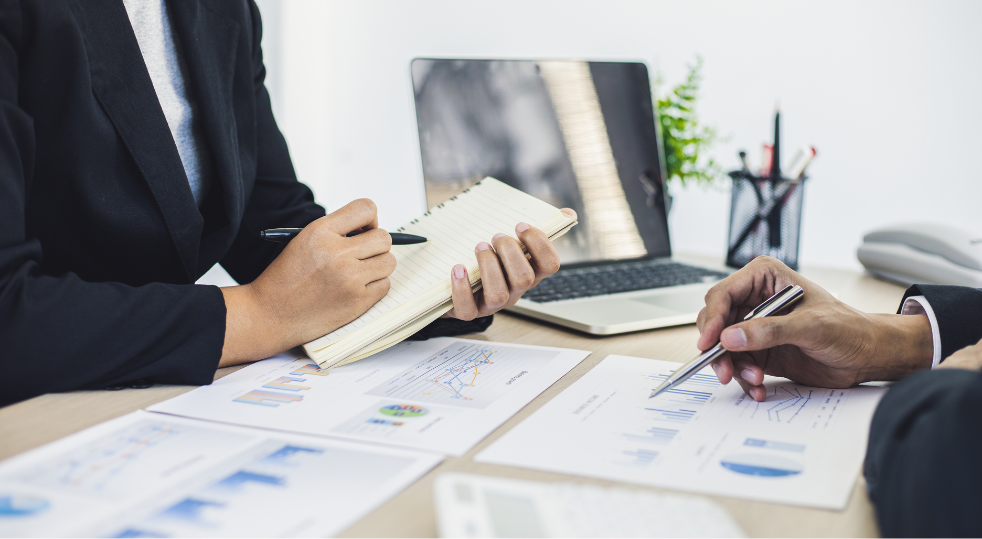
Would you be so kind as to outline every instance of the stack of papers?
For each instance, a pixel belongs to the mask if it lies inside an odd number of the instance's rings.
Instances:
[[[404,340],[447,312],[452,308],[450,275],[453,267],[458,264],[466,266],[473,291],[481,288],[481,276],[474,250],[481,241],[489,242],[496,233],[513,234],[517,224],[524,222],[541,229],[552,241],[564,234],[578,222],[551,205],[492,178],[486,178],[479,183],[398,230],[428,238],[426,243],[396,247],[392,251],[397,260],[397,268],[390,277],[391,287],[386,296],[362,316],[329,334],[303,345],[309,357],[325,368],[346,364],[367,357]]]
[[[307,357],[283,355],[255,363],[213,383],[152,407],[102,424],[0,463],[0,536],[152,537],[253,536],[324,536],[338,533],[427,473],[448,454],[462,455],[589,355],[583,351],[443,338],[420,342],[406,342],[356,364],[324,371]]]

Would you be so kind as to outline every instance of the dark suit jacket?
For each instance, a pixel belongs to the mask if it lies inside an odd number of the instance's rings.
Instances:
[[[982,536],[982,443],[982,373],[962,370],[940,370],[919,373],[894,385],[878,407],[872,423],[864,473],[876,511],[881,533],[885,536]],[[904,297],[924,295],[931,305],[939,324],[943,358],[982,339],[982,291],[965,287],[918,285],[909,288]]]
[[[251,0],[176,0],[167,2],[175,38],[187,66],[190,94],[196,102],[215,169],[211,190],[199,210],[121,0],[0,1],[0,405],[50,391],[99,387],[140,379],[161,383],[210,384],[223,346],[226,310],[219,288],[192,284],[217,262],[238,282],[252,282],[278,254],[282,247],[259,240],[259,230],[274,227],[303,227],[326,212],[314,202],[310,190],[296,179],[286,145],[274,121],[264,81],[259,12]],[[486,327],[488,319],[458,330]]]

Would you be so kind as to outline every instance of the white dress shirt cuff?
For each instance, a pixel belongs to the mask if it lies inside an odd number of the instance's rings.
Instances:
[[[901,315],[916,315],[923,314],[927,315],[931,328],[933,344],[933,350],[932,369],[940,363],[941,357],[941,347],[939,326],[933,309],[927,299],[923,295],[908,297],[904,302],[901,311]]]

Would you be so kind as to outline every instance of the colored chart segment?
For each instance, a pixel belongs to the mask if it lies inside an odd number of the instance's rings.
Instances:
[[[478,344],[458,342],[407,368],[403,372],[371,390],[367,394],[402,400],[429,402],[469,408],[485,408],[556,357],[559,352],[552,350],[524,349],[489,347]]]
[[[323,376],[328,376],[329,371],[320,369],[318,365],[312,362],[298,368],[290,373],[292,375],[302,376],[306,375]]]
[[[252,390],[245,394],[234,399],[234,402],[261,405],[271,407],[276,407],[282,404],[303,401],[303,395],[285,394],[267,390]]]
[[[297,384],[300,382],[306,382],[305,378],[293,376],[282,376],[274,380],[263,385],[264,388],[294,391],[308,390],[312,387]]]
[[[425,415],[429,412],[424,408],[416,405],[401,404],[397,405],[391,405],[385,406],[379,409],[379,412],[386,415],[402,417],[416,417]]]
[[[760,454],[736,454],[722,459],[720,464],[726,469],[739,474],[773,478],[797,475],[803,471],[803,466],[798,462],[786,458]]]
[[[329,372],[321,369],[313,362],[308,362],[299,366],[291,366],[274,374],[275,378],[267,379],[261,386],[236,397],[232,401],[238,403],[257,405],[274,408],[284,404],[300,402],[304,399],[303,393],[316,388],[316,383],[322,382]]]
[[[37,514],[47,510],[50,506],[50,502],[44,498],[32,495],[0,494],[0,519],[11,517],[19,517]]]

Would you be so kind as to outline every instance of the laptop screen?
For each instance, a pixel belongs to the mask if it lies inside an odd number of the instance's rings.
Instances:
[[[423,172],[428,207],[435,207],[488,175],[559,207],[571,207],[578,212],[579,225],[554,243],[565,264],[671,255],[651,94],[646,66],[640,63],[617,62],[415,59],[411,65]]]

